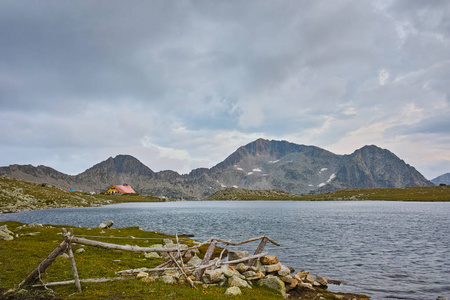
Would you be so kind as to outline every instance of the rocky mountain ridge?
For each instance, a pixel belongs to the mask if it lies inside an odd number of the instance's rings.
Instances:
[[[388,150],[373,146],[366,146],[348,155],[338,155],[315,146],[300,145],[284,141],[259,139],[239,148],[223,161],[209,169],[201,168],[193,170],[188,174],[181,175],[174,171],[154,172],[134,157],[127,155],[119,155],[99,163],[75,176],[64,174],[46,166],[14,165],[0,168],[0,174],[37,183],[45,182],[66,189],[101,192],[113,184],[127,183],[133,186],[134,190],[140,193],[179,199],[196,200],[206,198],[221,189],[234,187],[255,190],[279,190],[295,194],[322,193],[347,188],[432,186],[433,184],[422,176],[419,172]]]
[[[446,184],[446,185],[450,185],[450,173],[446,173],[446,174],[441,175],[431,180],[435,185]]]

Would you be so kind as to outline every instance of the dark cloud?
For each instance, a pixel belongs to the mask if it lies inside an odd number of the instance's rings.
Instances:
[[[88,167],[100,157],[128,151],[145,158],[149,166],[167,164],[184,172],[195,167],[213,165],[237,147],[258,137],[290,140],[299,143],[315,144],[339,152],[368,143],[396,147],[399,138],[417,140],[417,134],[444,135],[449,111],[450,39],[450,4],[446,1],[389,1],[379,2],[352,0],[340,1],[102,1],[7,1],[0,3],[0,122],[1,130],[0,164],[28,162],[41,164],[44,155],[53,166],[70,173],[80,171],[78,159]],[[442,149],[446,139],[434,139],[434,148]],[[412,164],[424,158],[406,152]],[[439,159],[450,161],[450,157],[440,150]],[[112,135],[121,139],[106,138]]]

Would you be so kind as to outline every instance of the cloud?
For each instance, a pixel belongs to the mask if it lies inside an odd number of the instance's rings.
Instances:
[[[69,173],[82,171],[98,161],[119,153],[135,155],[154,170],[172,168],[183,173],[197,167],[210,167],[221,161],[238,147],[257,138],[283,139],[302,144],[313,144],[334,151],[349,153],[366,143],[392,147],[411,158],[410,163],[435,172],[433,151],[420,150],[422,154],[414,155],[402,149],[420,136],[433,149],[449,148],[447,137],[450,85],[450,4],[446,1],[277,1],[214,2],[197,0],[176,2],[164,1],[138,2],[108,1],[107,5],[102,2],[54,2],[28,1],[25,5],[16,1],[5,0],[0,11],[0,126],[0,165],[20,163],[48,164]],[[439,151],[440,161],[449,159]],[[442,163],[442,173],[448,172]]]

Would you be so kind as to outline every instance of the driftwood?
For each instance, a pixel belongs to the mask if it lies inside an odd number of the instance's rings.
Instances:
[[[218,242],[214,239],[209,246],[207,250],[201,263],[201,267],[203,265],[207,265],[209,262],[210,258],[211,258],[217,243]],[[195,278],[198,282],[200,280],[204,272],[204,269],[198,269],[196,274]]]
[[[276,246],[280,246],[281,245],[272,239],[266,236],[262,236],[260,237],[254,238],[239,242],[235,243],[237,242],[226,241],[221,239],[211,238],[213,240],[217,240],[215,241],[219,242],[235,246],[244,244],[258,240],[265,239],[266,239]]]
[[[257,249],[255,250],[254,255],[260,254],[263,250],[267,243],[268,239],[267,237],[264,237],[261,241]],[[248,261],[247,265],[252,266],[253,266],[256,261],[256,258]]]
[[[123,276],[119,277],[105,278],[85,279],[81,279],[80,282],[85,283],[98,283],[112,281],[122,280],[135,279],[132,277],[126,277]],[[52,286],[65,285],[74,284],[76,280],[68,280],[70,281],[53,282],[42,284],[37,284],[31,286],[33,287]]]
[[[75,261],[74,257],[70,240],[70,235],[65,228],[62,228],[62,230],[64,234],[65,241],[67,242],[67,253],[69,257],[71,265],[74,278],[75,284],[79,292],[82,292],[81,286]]]
[[[50,266],[57,257],[65,252],[67,248],[67,243],[65,239],[61,244],[50,253],[47,258],[46,258],[27,276],[19,285],[19,287],[23,287],[28,286],[34,283],[42,273],[44,273],[46,269]]]

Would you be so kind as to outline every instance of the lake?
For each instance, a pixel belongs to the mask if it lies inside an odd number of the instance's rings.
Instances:
[[[0,221],[13,220],[28,223],[32,222],[95,227],[102,221],[114,220],[114,227],[138,226],[148,231],[159,231],[171,234],[195,234],[195,239],[203,241],[211,237],[240,241],[265,234],[280,243],[280,248],[269,243],[266,250],[278,257],[283,264],[294,267],[298,271],[304,269],[328,278],[348,282],[343,286],[330,285],[329,290],[365,294],[374,299],[435,299],[439,296],[450,297],[450,203],[396,202],[372,201],[333,201],[311,202],[281,201],[183,201],[159,203],[130,203],[91,208],[55,209],[7,214],[0,217]],[[256,249],[258,241],[234,249],[252,252]]]

